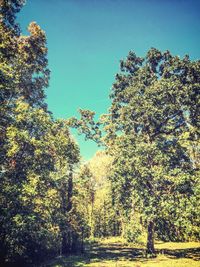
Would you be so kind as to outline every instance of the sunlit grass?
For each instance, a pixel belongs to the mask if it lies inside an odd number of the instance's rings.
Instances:
[[[84,259],[78,258],[75,256],[73,258],[69,259],[63,259],[63,260],[48,266],[55,267],[155,267],[198,267],[200,266],[199,261],[195,261],[191,259],[170,259],[164,256],[159,256],[155,259],[148,259],[147,261],[143,262],[139,261],[123,260],[117,260],[99,261],[88,263],[84,263]]]
[[[179,259],[175,260],[173,259],[169,259],[166,257],[160,256],[162,257],[157,257],[157,258],[153,260],[149,260],[145,262],[136,261],[132,262],[127,260],[128,261],[122,261],[124,260],[118,261],[107,261],[99,262],[83,265],[81,266],[88,267],[155,267],[200,267],[199,262],[196,261],[196,262],[190,259]],[[74,266],[79,266],[77,265],[76,265]]]
[[[120,238],[108,238],[99,240],[98,244],[94,242],[91,246],[91,250],[84,254],[79,256],[61,257],[44,266],[47,267],[199,267],[200,265],[199,256],[200,258],[200,243],[196,242],[178,243],[180,242],[156,242],[156,247],[158,254],[156,258],[150,259],[145,258],[145,249],[141,245],[129,244],[124,243],[124,240]]]
[[[159,249],[184,249],[195,248],[200,247],[200,242],[184,242],[186,243],[182,242],[156,242],[155,247]]]

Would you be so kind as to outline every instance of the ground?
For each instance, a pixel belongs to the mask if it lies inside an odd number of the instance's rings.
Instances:
[[[156,249],[158,254],[157,258],[149,259],[145,257],[145,250],[143,246],[135,245],[128,245],[121,241],[117,239],[111,239],[101,240],[101,241],[90,246],[84,254],[67,257],[61,257],[43,266],[48,267],[200,267],[200,243],[195,242],[179,243],[171,243],[173,242],[166,243],[160,242],[156,242]]]

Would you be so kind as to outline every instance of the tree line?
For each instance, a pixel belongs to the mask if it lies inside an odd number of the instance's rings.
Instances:
[[[116,75],[110,96],[111,105],[107,114],[103,114],[98,121],[94,120],[95,112],[88,110],[80,110],[81,118],[54,119],[45,102],[45,90],[48,86],[50,75],[48,66],[46,38],[45,33],[36,22],[31,22],[28,28],[29,35],[23,36],[16,21],[16,16],[24,4],[25,0],[2,0],[0,4],[0,172],[1,185],[0,190],[0,266],[12,264],[21,265],[38,264],[46,258],[84,250],[84,244],[88,238],[115,236],[122,236],[129,242],[142,242],[146,238],[147,255],[155,255],[154,238],[166,241],[172,240],[176,241],[199,240],[200,227],[198,202],[200,195],[200,145],[199,141],[200,107],[200,61],[191,61],[188,55],[182,58],[173,55],[168,51],[162,52],[152,47],[144,58],[139,57],[131,50],[126,59],[120,61],[120,72]],[[78,145],[70,133],[70,127],[77,128],[80,133],[102,145],[104,150],[98,153],[88,162],[82,163]]]

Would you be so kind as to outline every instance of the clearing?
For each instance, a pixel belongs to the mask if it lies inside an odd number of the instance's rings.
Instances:
[[[166,243],[162,242],[156,242],[156,249],[158,254],[157,258],[149,259],[145,257],[145,250],[143,246],[133,245],[128,245],[117,239],[105,239],[91,245],[84,254],[80,255],[76,255],[67,257],[60,257],[42,266],[44,267],[200,267],[200,243],[196,242],[179,243],[171,242]]]

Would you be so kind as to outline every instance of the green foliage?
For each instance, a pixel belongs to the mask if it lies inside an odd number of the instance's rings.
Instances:
[[[98,132],[102,126],[102,135],[101,142],[106,146],[107,150],[113,157],[112,171],[110,173],[110,179],[112,183],[112,190],[116,196],[115,201],[125,217],[134,210],[140,213],[144,227],[148,228],[147,250],[154,254],[154,227],[160,237],[174,239],[174,230],[176,239],[183,240],[198,236],[199,223],[196,219],[199,213],[198,208],[194,209],[192,218],[189,214],[198,201],[199,167],[199,108],[200,100],[199,96],[200,72],[200,61],[191,61],[187,55],[182,60],[178,56],[174,56],[168,51],[163,53],[152,47],[144,58],[138,57],[132,50],[125,59],[120,62],[121,72],[116,77],[110,97],[112,102],[108,114],[103,115],[99,123],[94,123],[94,112],[91,117],[89,111],[81,111],[81,120],[73,120],[74,125],[79,128],[86,136],[95,140],[92,127],[90,131],[90,125],[95,125]],[[162,226],[164,222],[171,229],[167,233]]]
[[[84,219],[87,226],[86,229],[86,237],[94,238],[95,237],[115,236],[121,234],[121,224],[117,209],[113,204],[113,198],[111,186],[110,182],[108,179],[110,167],[112,163],[112,158],[103,151],[98,151],[95,155],[90,161],[85,164],[81,166],[77,179],[77,183],[75,183],[76,192],[76,196],[77,206],[82,215]]]
[[[44,101],[45,97],[44,88],[48,86],[49,74],[47,56],[46,37],[44,32],[34,21],[28,26],[30,36],[22,36],[14,20],[16,15],[24,1],[1,1],[0,35],[2,40],[0,47],[0,103],[0,174],[1,178],[0,197],[0,260],[2,266],[7,262],[13,262],[21,266],[25,262],[33,262],[37,263],[46,257],[58,254],[61,249],[64,233],[78,233],[76,228],[79,223],[76,218],[79,213],[72,213],[73,169],[79,161],[79,148],[71,136],[65,120],[53,120]],[[65,245],[72,249],[72,234]]]
[[[153,48],[148,52],[146,57],[142,59],[137,57],[131,51],[126,60],[121,62],[122,73],[116,76],[111,96],[112,102],[109,115],[104,122],[107,133],[105,140],[111,152],[115,158],[112,179],[114,185],[119,194],[120,202],[127,208],[133,204],[141,214],[145,224],[153,221],[157,224],[156,228],[161,238],[167,235],[167,228],[169,228],[168,239],[185,240],[192,236],[196,236],[197,223],[198,209],[194,209],[196,214],[192,219],[188,212],[198,200],[196,192],[198,182],[198,166],[199,148],[195,146],[200,137],[198,132],[199,124],[199,93],[198,95],[200,78],[199,61],[191,62],[188,56],[182,59],[173,56],[167,51],[163,53]],[[160,227],[164,223],[167,227]],[[195,151],[190,148],[195,147]],[[190,143],[185,141],[189,139]],[[127,189],[129,193],[128,198]]]
[[[115,236],[120,235],[130,242],[141,244],[147,232],[147,254],[155,254],[154,238],[169,241],[199,240],[200,226],[199,216],[200,176],[199,130],[200,122],[200,61],[191,61],[187,55],[182,59],[173,55],[168,51],[162,52],[154,48],[150,49],[145,57],[141,58],[131,51],[125,60],[120,61],[121,72],[117,74],[110,97],[112,102],[108,114],[104,114],[98,122],[94,122],[95,112],[80,109],[81,119],[54,120],[45,103],[45,90],[48,86],[50,72],[48,68],[46,37],[45,33],[35,21],[28,26],[29,36],[23,36],[15,20],[17,13],[26,1],[20,0],[2,0],[0,4],[0,177],[1,181],[0,192],[0,264],[15,262],[19,266],[29,263],[39,264],[44,258],[61,254],[67,254],[83,249],[84,240],[88,238]],[[80,155],[79,148],[69,131],[69,126],[77,128],[79,132],[105,146],[106,151],[99,152],[88,162],[79,167]]]

